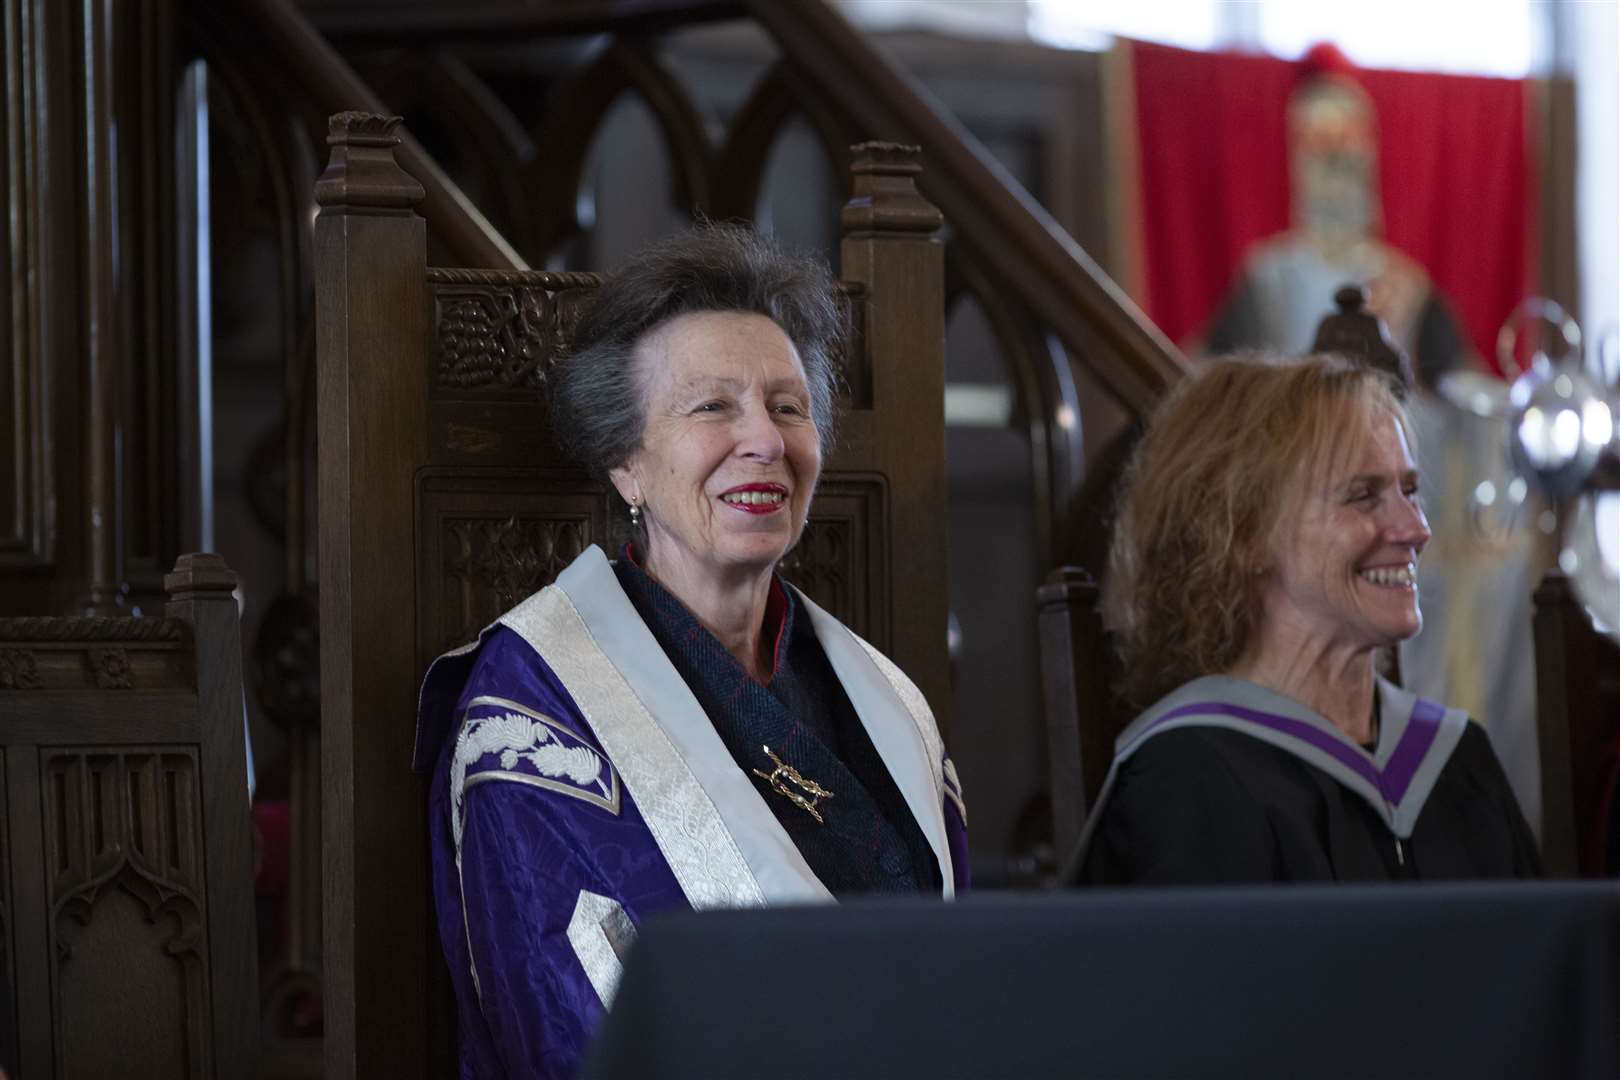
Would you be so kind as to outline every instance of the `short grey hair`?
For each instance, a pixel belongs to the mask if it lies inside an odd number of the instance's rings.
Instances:
[[[794,344],[806,373],[812,418],[824,451],[831,445],[835,430],[835,400],[839,356],[844,340],[844,319],[834,278],[820,260],[785,253],[770,239],[740,226],[705,223],[647,247],[607,278],[575,329],[573,354],[552,373],[551,422],[560,444],[591,472],[601,477],[627,462],[642,443],[646,411],[635,361],[636,346],[649,334],[680,315],[707,312],[755,313],[771,318]]]

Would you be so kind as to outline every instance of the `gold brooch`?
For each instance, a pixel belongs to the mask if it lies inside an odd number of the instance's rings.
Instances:
[[[794,768],[784,763],[766,744],[761,747],[776,767],[768,774],[756,768],[752,770],[753,774],[767,781],[773,790],[807,812],[819,823],[824,823],[823,817],[817,806],[820,799],[833,797],[834,793],[803,776]]]

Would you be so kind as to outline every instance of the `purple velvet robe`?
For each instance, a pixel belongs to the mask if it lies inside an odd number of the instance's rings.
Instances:
[[[526,601],[483,635],[477,648],[440,659],[424,686],[417,750],[418,767],[434,768],[429,805],[435,903],[440,935],[456,992],[462,1077],[566,1077],[575,1075],[616,984],[621,958],[645,915],[662,909],[830,900],[752,785],[735,765],[619,588],[605,557],[592,547],[552,587]],[[827,655],[934,847],[949,896],[966,883],[965,816],[956,779],[914,686],[834,621],[808,603]]]

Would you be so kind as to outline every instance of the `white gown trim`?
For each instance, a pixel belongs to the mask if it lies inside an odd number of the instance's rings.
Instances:
[[[551,585],[523,602],[500,619],[541,655],[563,683],[621,777],[689,903],[696,909],[752,906],[793,899],[817,899],[813,887],[820,887],[801,859],[803,881],[792,882],[793,872],[764,867],[758,851],[751,856],[745,850],[756,842],[745,822],[732,823],[727,803],[736,797],[708,775],[713,766],[704,757],[721,755],[740,785],[746,783],[686,688],[620,589],[605,556],[593,545]],[[661,719],[656,718],[645,703],[656,703]],[[797,856],[783,833],[782,842]],[[714,747],[703,746],[705,733]]]
[[[623,958],[636,935],[635,928],[619,901],[583,889],[579,894],[566,933],[575,954],[604,1008],[610,1007],[623,970]]]
[[[925,698],[912,682],[882,654],[801,593],[797,593],[819,641],[866,730],[936,856],[942,878],[944,897],[954,897],[953,867],[942,807],[948,792],[943,779],[944,755],[943,743]],[[896,722],[907,716],[912,723]]]

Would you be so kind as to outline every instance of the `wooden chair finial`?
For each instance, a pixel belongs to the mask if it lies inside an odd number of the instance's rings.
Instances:
[[[933,233],[941,227],[943,220],[940,210],[923,197],[916,187],[916,177],[922,171],[920,147],[890,142],[869,141],[852,146],[853,193],[841,213],[841,221],[846,235],[869,233]]]
[[[370,212],[411,213],[425,195],[422,185],[399,165],[394,150],[402,141],[397,129],[403,118],[358,111],[345,111],[330,116],[328,143],[332,149],[326,169],[315,185],[316,200],[324,213],[337,208],[364,207]]]
[[[173,601],[191,597],[186,594],[231,593],[239,583],[238,575],[229,568],[222,556],[214,553],[189,553],[179,557],[172,572],[166,574],[163,580],[164,588]]]
[[[1338,311],[1323,318],[1319,325],[1312,347],[1314,353],[1336,353],[1384,371],[1398,381],[1403,391],[1409,391],[1415,384],[1414,370],[1403,348],[1391,338],[1382,320],[1367,307],[1367,291],[1362,285],[1352,283],[1341,286],[1333,296]]]

